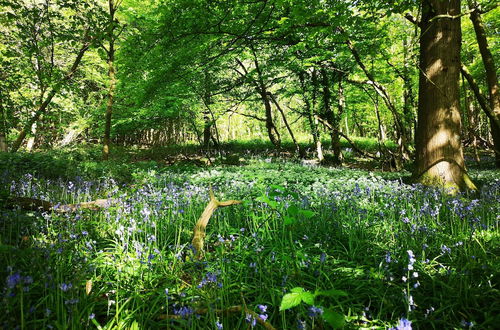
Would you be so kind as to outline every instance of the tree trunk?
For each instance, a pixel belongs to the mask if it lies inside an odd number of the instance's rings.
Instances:
[[[3,105],[1,104],[2,100],[0,98],[0,152],[6,152],[8,151],[7,138],[6,140],[7,132],[6,118],[4,111]]]
[[[26,150],[30,153],[33,149],[35,142],[36,135],[37,131],[37,124],[36,122],[32,124],[31,131],[31,135],[27,142]]]
[[[449,188],[452,193],[458,190],[477,189],[466,173],[461,142],[461,126],[459,85],[461,34],[460,18],[449,18],[460,15],[460,0],[443,1],[439,0],[422,0],[422,14],[420,44],[418,122],[416,134],[416,164],[414,176],[422,184]]]
[[[258,60],[256,54],[252,48],[254,58],[254,62],[255,66],[258,76],[258,87],[260,96],[265,108],[265,116],[266,128],[269,138],[271,142],[276,148],[280,148],[281,144],[281,141],[279,133],[273,121],[272,114],[272,109],[270,100],[268,92],[266,87],[264,81]]]
[[[294,145],[298,156],[302,156],[302,151],[297,141],[289,124],[285,114],[283,110],[272,93],[269,92],[268,94],[270,98],[280,113],[282,117],[284,123],[289,133]]]
[[[330,84],[327,70],[323,65],[321,68],[322,83],[323,93],[323,102],[324,116],[329,126],[332,150],[334,154],[333,162],[336,164],[340,164],[342,158],[340,154],[340,143],[339,128],[339,124],[334,112],[331,108],[330,99],[331,101],[331,93],[329,84]]]
[[[405,133],[407,142],[412,141],[412,135],[414,131],[415,115],[414,117],[415,103],[415,99],[413,90],[413,86],[411,76],[409,68],[410,66],[410,54],[409,47],[410,47],[406,38],[404,38],[403,41],[404,61],[402,73],[402,78],[404,82],[404,87],[403,96],[404,100],[403,113],[403,118],[405,129]]]
[[[488,45],[485,29],[482,21],[480,12],[477,8],[477,4],[475,0],[468,0],[469,9],[472,10],[470,17],[474,27],[477,41],[482,58],[486,73],[486,78],[488,86],[490,107],[496,119],[500,121],[500,90],[493,57]],[[498,151],[500,151],[500,127],[497,125],[490,119],[491,132],[493,140],[494,148]],[[496,158],[496,167],[500,169],[500,153],[495,152]]]
[[[109,160],[111,138],[110,140],[111,128],[111,124],[113,108],[114,97],[116,86],[116,80],[114,63],[115,53],[115,37],[114,33],[115,27],[115,21],[114,16],[117,9],[115,5],[114,0],[108,0],[109,8],[108,37],[109,49],[107,50],[108,62],[108,70],[109,82],[108,97],[105,116],[105,127],[103,141],[103,160]]]
[[[316,73],[314,70],[312,75],[313,89],[313,102],[312,106],[307,95],[307,90],[304,77],[305,73],[300,71],[299,75],[299,79],[301,84],[303,99],[311,132],[312,137],[313,135],[313,141],[316,148],[317,156],[318,160],[320,163],[324,161],[324,158],[320,136],[318,128],[318,119],[314,110],[315,106],[315,93],[317,85]]]
[[[21,146],[27,134],[28,130],[30,130],[32,126],[46,110],[53,98],[59,91],[63,86],[63,84],[71,79],[76,71],[85,53],[91,45],[91,40],[88,35],[88,31],[86,31],[82,45],[69,71],[65,75],[59,83],[54,86],[45,99],[39,106],[32,118],[28,120],[28,121],[20,132],[17,139],[14,142],[11,149],[12,152],[16,152]]]
[[[338,90],[338,104],[337,106],[338,110],[333,123],[332,148],[334,155],[333,161],[337,164],[341,164],[343,160],[343,156],[341,151],[340,136],[340,123],[341,117],[344,111],[345,105],[345,96],[343,87],[342,83],[343,79],[343,75],[339,73]]]

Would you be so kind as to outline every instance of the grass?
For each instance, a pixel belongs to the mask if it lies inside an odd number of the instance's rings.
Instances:
[[[216,313],[232,306],[242,306],[260,315],[277,329],[318,328],[344,323],[346,328],[395,327],[401,319],[409,319],[416,328],[464,328],[472,324],[479,328],[493,328],[500,322],[498,214],[500,210],[500,179],[498,172],[479,170],[471,173],[482,188],[478,194],[451,197],[437,190],[403,184],[401,180],[405,173],[369,172],[349,169],[312,167],[284,160],[251,158],[242,166],[221,165],[210,167],[181,166],[159,167],[148,162],[131,164],[99,163],[86,154],[69,160],[64,154],[20,155],[32,165],[16,160],[8,164],[21,164],[4,172],[3,181],[7,193],[65,203],[74,203],[102,198],[115,198],[119,203],[101,211],[82,210],[66,214],[0,209],[0,274],[2,289],[0,323],[5,328],[114,328],[147,329],[155,328],[232,329],[252,327],[254,316],[244,312]],[[208,225],[204,260],[196,260],[190,247],[193,227],[208,201],[209,184],[213,186],[218,200],[241,199],[243,204],[217,210]],[[61,164],[61,179],[50,168],[53,162]],[[75,170],[64,161],[79,167],[78,177],[72,177]],[[95,162],[95,167],[84,165]]]

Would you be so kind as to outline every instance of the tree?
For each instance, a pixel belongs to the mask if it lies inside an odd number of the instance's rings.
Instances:
[[[111,137],[111,121],[112,117],[114,96],[116,87],[115,60],[115,43],[118,36],[114,33],[119,23],[115,18],[116,12],[123,0],[108,0],[108,15],[107,34],[106,38],[108,42],[108,49],[103,45],[100,46],[105,50],[107,57],[109,81],[109,86],[107,98],[107,103],[105,117],[105,125],[103,143],[103,159],[106,160],[109,158]]]
[[[485,28],[481,16],[481,11],[476,1],[474,0],[467,0],[468,6],[471,11],[470,18],[473,24],[476,37],[486,73],[486,78],[489,95],[489,103],[491,111],[490,124],[495,151],[496,163],[496,167],[500,169],[500,127],[498,123],[500,120],[500,87],[497,76],[493,56],[488,45]]]
[[[476,188],[468,176],[465,168],[461,140],[461,126],[459,84],[460,66],[461,33],[460,18],[460,0],[441,1],[437,0],[422,0],[422,19],[420,23],[420,43],[418,117],[416,136],[416,163],[414,176],[420,182],[427,185],[434,185],[461,190]]]

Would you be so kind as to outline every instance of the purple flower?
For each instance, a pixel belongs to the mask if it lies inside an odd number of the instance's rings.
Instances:
[[[174,314],[177,315],[181,316],[182,318],[186,318],[195,312],[194,311],[191,307],[184,306],[179,307],[181,308],[177,308],[179,309],[174,308]]]
[[[8,276],[7,279],[7,287],[11,289],[13,289],[21,280],[21,276],[19,272],[17,272],[13,274]]]
[[[95,318],[95,314],[93,313],[92,312],[89,316],[90,321],[91,320]]]
[[[246,314],[245,321],[250,324],[252,328],[255,327],[257,321],[255,317],[254,316],[250,314]]]
[[[392,330],[410,330],[412,329],[411,325],[411,321],[408,320],[404,318],[400,319],[398,324],[396,327],[389,329]]]
[[[320,262],[323,263],[326,261],[326,255],[327,254],[323,253],[320,255]]]
[[[223,325],[217,320],[215,324],[215,325],[218,330],[223,329]]]
[[[447,247],[446,245],[442,245],[441,248],[441,250],[443,254],[447,254],[451,253],[451,248]]]
[[[72,284],[71,283],[65,284],[67,283],[63,283],[60,285],[60,289],[64,292],[68,292],[67,291],[72,288]]]
[[[300,330],[304,330],[306,327],[306,322],[302,320],[298,319],[297,320],[297,329]]]
[[[308,310],[308,315],[313,318],[323,314],[323,309],[321,307],[311,306],[310,306]]]
[[[257,306],[262,313],[265,313],[267,310],[267,305],[259,305]]]

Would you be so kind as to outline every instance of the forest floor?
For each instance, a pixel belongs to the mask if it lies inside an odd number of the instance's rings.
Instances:
[[[0,205],[0,291],[0,324],[5,328],[120,328],[243,329],[251,327],[271,329],[319,329],[343,326],[348,329],[403,327],[409,319],[414,328],[493,328],[500,324],[499,255],[500,173],[491,167],[491,159],[485,154],[480,167],[470,159],[471,176],[478,183],[479,191],[451,196],[438,190],[404,183],[410,175],[408,169],[401,172],[383,171],[383,166],[365,165],[353,151],[345,150],[347,167],[318,166],[248,145],[228,147],[224,151],[198,152],[195,147],[119,150],[110,162],[99,161],[100,149],[83,147],[77,150],[0,155],[0,199],[4,202],[16,196],[48,201],[51,205],[70,204],[106,199],[111,203],[97,210],[78,208],[69,212],[25,210]],[[194,225],[209,201],[210,186],[218,200],[241,200],[242,204],[217,209],[207,224],[204,255],[198,259],[191,246]]]

